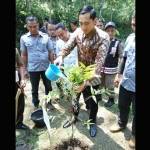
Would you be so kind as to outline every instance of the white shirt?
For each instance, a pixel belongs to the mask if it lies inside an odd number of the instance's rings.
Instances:
[[[78,58],[77,47],[75,47],[71,52],[69,55],[64,58],[64,67],[69,67],[70,68],[76,65],[78,65]],[[58,56],[58,54],[64,47],[66,42],[62,41],[64,40],[59,39],[58,41],[57,39],[56,46],[56,53]]]

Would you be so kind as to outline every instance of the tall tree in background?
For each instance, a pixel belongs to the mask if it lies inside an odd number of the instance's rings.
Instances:
[[[116,24],[120,33],[120,38],[126,38],[130,31],[130,17],[132,13],[135,9],[135,1],[133,0],[81,0],[30,0],[16,0],[16,42],[18,46],[18,44],[21,34],[25,33],[26,29],[24,28],[26,16],[30,15],[34,15],[39,19],[39,23],[41,23],[45,16],[49,16],[49,18],[54,18],[62,22],[69,28],[69,21],[73,19],[78,19],[78,13],[81,8],[85,5],[92,5],[96,11],[97,12],[97,16],[103,19],[107,22],[108,21],[113,20]]]

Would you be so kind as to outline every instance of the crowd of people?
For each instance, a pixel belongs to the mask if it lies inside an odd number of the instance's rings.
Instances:
[[[131,24],[133,31],[127,38],[125,44],[122,44],[122,41],[116,37],[116,31],[117,27],[114,22],[110,21],[105,24],[102,20],[96,17],[96,12],[92,6],[85,6],[79,11],[78,20],[70,21],[71,33],[62,22],[58,22],[54,19],[45,18],[45,20],[42,28],[39,28],[39,24],[38,19],[34,16],[28,16],[26,19],[26,25],[28,32],[21,36],[20,41],[20,50],[21,56],[16,48],[16,70],[19,75],[19,80],[16,80],[16,94],[19,87],[23,90],[25,86],[25,79],[29,74],[32,90],[32,102],[35,110],[39,107],[39,101],[40,103],[38,92],[40,79],[42,79],[45,89],[45,94],[48,95],[49,91],[52,91],[51,81],[46,78],[45,72],[51,62],[57,65],[72,66],[78,65],[81,61],[84,65],[88,66],[92,64],[96,64],[95,73],[91,79],[85,81],[76,89],[77,95],[77,101],[79,104],[80,95],[83,94],[83,96],[86,108],[89,113],[89,118],[92,124],[90,126],[89,133],[91,137],[95,137],[97,132],[96,120],[98,109],[98,102],[102,100],[102,94],[95,95],[96,101],[92,98],[91,86],[95,89],[107,88],[112,91],[107,102],[103,105],[106,107],[111,107],[115,102],[115,95],[114,88],[119,86],[119,91],[118,106],[119,110],[118,123],[111,127],[110,131],[114,133],[123,130],[127,126],[131,102],[132,104],[133,115],[132,130],[132,136],[129,142],[129,146],[133,148],[135,147],[135,25],[136,27],[135,18],[135,13],[132,17]],[[27,129],[28,127],[23,123],[24,101],[23,93],[19,98],[18,102],[18,106],[16,126],[17,129]],[[79,109],[78,111],[73,112],[74,116],[73,119],[66,121],[63,127],[66,128],[78,120]],[[49,104],[50,110],[55,109],[50,100]],[[59,83],[57,86],[60,88]]]

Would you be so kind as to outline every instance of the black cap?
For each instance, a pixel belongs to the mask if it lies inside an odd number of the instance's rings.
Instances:
[[[116,27],[115,23],[110,21],[111,22],[106,23],[105,27],[105,31],[108,27],[112,27],[116,28]]]

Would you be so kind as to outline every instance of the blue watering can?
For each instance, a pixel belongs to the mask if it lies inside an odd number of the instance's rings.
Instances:
[[[54,81],[58,80],[60,78],[66,78],[66,77],[61,71],[59,67],[53,64],[50,64],[45,73],[46,76],[49,80]]]

